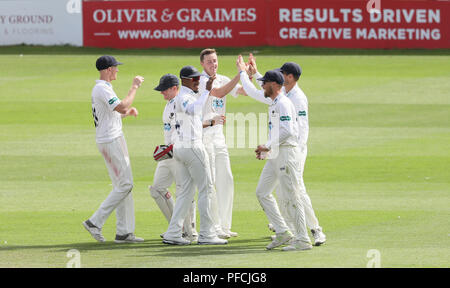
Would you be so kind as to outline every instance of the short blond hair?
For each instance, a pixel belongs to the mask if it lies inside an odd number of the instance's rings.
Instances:
[[[217,54],[216,50],[213,48],[207,48],[203,50],[202,50],[200,54],[200,61],[203,62],[205,56],[207,55],[214,54],[214,53]]]

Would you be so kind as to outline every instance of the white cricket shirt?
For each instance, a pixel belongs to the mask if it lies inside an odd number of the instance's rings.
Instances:
[[[308,110],[308,104],[307,97],[297,84],[286,95],[288,99],[292,101],[296,110],[297,119],[298,127],[298,139],[299,145],[305,146],[307,143],[309,133]],[[264,97],[264,91],[256,89],[252,84],[246,92],[249,96],[258,101],[270,105],[272,99]],[[256,78],[260,78],[263,76],[258,72],[255,76]],[[283,93],[285,93],[285,87],[283,87]],[[241,72],[241,82],[243,77]],[[261,85],[260,81],[256,82]]]
[[[298,117],[298,124],[299,134],[298,141],[301,146],[306,146],[308,138],[309,133],[308,110],[308,101],[306,96],[299,86],[295,85],[286,95],[288,99],[292,101],[296,110],[296,113]]]
[[[210,95],[207,100],[203,108],[203,120],[211,119],[216,116],[221,115],[225,116],[226,110],[226,96],[220,98]],[[231,81],[227,76],[216,74],[216,78],[212,84],[212,88],[218,88],[222,87],[227,84]],[[204,135],[212,135],[216,133],[223,133],[223,125],[219,124],[214,126],[204,127]],[[203,93],[206,89],[206,84],[209,79],[209,76],[204,70],[200,78],[199,90],[199,94]],[[237,91],[241,86],[238,84],[231,90],[229,94],[236,98],[238,96]]]
[[[206,101],[210,91],[205,90],[197,100],[196,97],[196,93],[190,89],[184,86],[181,86],[180,90],[175,98],[176,125],[177,137],[175,137],[175,145],[183,143],[189,144],[194,143],[202,143],[202,112],[203,106]]]
[[[169,100],[166,105],[163,113],[164,133],[165,145],[169,145],[174,143],[176,134],[175,132],[174,134],[176,122],[175,121],[175,98],[172,98],[174,99]]]
[[[96,84],[92,91],[92,111],[94,120],[94,124],[96,128],[96,143],[106,143],[111,142],[116,138],[123,135],[122,128],[122,121],[121,114],[115,111],[114,110],[121,101],[114,92],[111,83],[103,80],[96,80]]]
[[[298,128],[296,111],[294,105],[285,95],[283,89],[281,92],[273,101],[269,98],[264,97],[264,91],[256,89],[256,88],[250,80],[246,72],[241,72],[240,75],[241,82],[246,93],[253,98],[264,103],[269,104],[268,114],[269,124],[268,122],[269,131],[268,140],[265,146],[270,149],[279,146],[298,146]]]

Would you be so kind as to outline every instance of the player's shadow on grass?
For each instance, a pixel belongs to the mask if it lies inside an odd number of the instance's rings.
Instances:
[[[200,255],[213,255],[261,253],[266,251],[265,247],[270,241],[268,237],[262,237],[251,239],[246,238],[242,239],[230,239],[228,245],[199,245],[195,243],[184,246],[180,246],[164,244],[160,238],[146,240],[142,243],[128,244],[117,244],[112,241],[108,241],[104,243],[92,242],[60,244],[36,245],[18,245],[4,246],[0,247],[0,251],[29,250],[37,249],[35,250],[47,249],[51,252],[66,252],[73,249],[79,250],[81,253],[89,251],[120,250],[141,250],[142,255],[133,255],[133,257],[166,256],[164,257],[188,257]]]

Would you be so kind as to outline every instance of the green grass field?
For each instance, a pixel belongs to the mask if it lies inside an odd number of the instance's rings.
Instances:
[[[255,189],[264,163],[255,159],[252,148],[229,149],[235,182],[233,230],[240,234],[226,246],[197,246],[176,247],[164,245],[159,236],[168,226],[148,192],[156,165],[151,156],[155,145],[163,143],[161,119],[164,102],[161,95],[153,90],[162,74],[177,73],[183,65],[194,65],[200,68],[196,50],[187,53],[124,51],[111,51],[126,65],[120,66],[119,80],[112,82],[120,98],[126,95],[134,75],[141,74],[146,78],[134,102],[140,113],[138,118],[124,119],[124,131],[130,152],[135,184],[136,235],[146,238],[145,243],[134,245],[114,245],[115,215],[111,215],[102,231],[109,242],[102,244],[95,242],[80,224],[97,209],[112,188],[103,160],[96,147],[90,100],[91,90],[98,76],[94,63],[104,50],[61,48],[0,47],[0,204],[0,267],[66,267],[68,260],[67,253],[71,248],[80,251],[81,267],[365,267],[371,258],[366,255],[371,248],[380,251],[380,267],[450,267],[450,58],[449,53],[397,53],[383,55],[383,50],[372,53],[314,53],[309,49],[298,54],[292,49],[263,50],[256,54],[259,70],[264,71],[278,67],[287,60],[300,63],[303,69],[300,85],[309,99],[310,138],[304,179],[316,213],[328,239],[325,245],[303,252],[266,251],[265,247],[270,241],[266,218],[255,196]],[[268,108],[246,97],[235,98],[229,97],[227,113],[264,113]],[[236,74],[235,61],[239,49],[225,51],[220,58],[220,73],[231,76]]]

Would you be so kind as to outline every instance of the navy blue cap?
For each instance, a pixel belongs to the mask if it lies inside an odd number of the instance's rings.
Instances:
[[[286,62],[288,63],[284,63],[281,68],[279,68],[280,71],[286,73],[287,75],[291,74],[295,76],[293,77],[299,78],[302,72],[301,68],[297,63],[291,62]]]
[[[271,82],[275,82],[278,84],[283,85],[284,81],[284,78],[282,73],[277,69],[273,70],[271,70],[267,71],[263,77],[257,79],[258,81]]]
[[[175,75],[171,74],[164,74],[160,79],[160,81],[158,86],[153,89],[159,91],[164,91],[174,86],[179,86],[179,81],[177,77]]]
[[[201,74],[195,67],[191,66],[184,66],[180,71],[180,78],[191,78],[201,76]]]
[[[124,63],[122,63],[117,61],[113,56],[105,55],[100,57],[99,57],[96,62],[96,67],[98,71],[100,71],[106,69],[110,67],[120,65]]]

